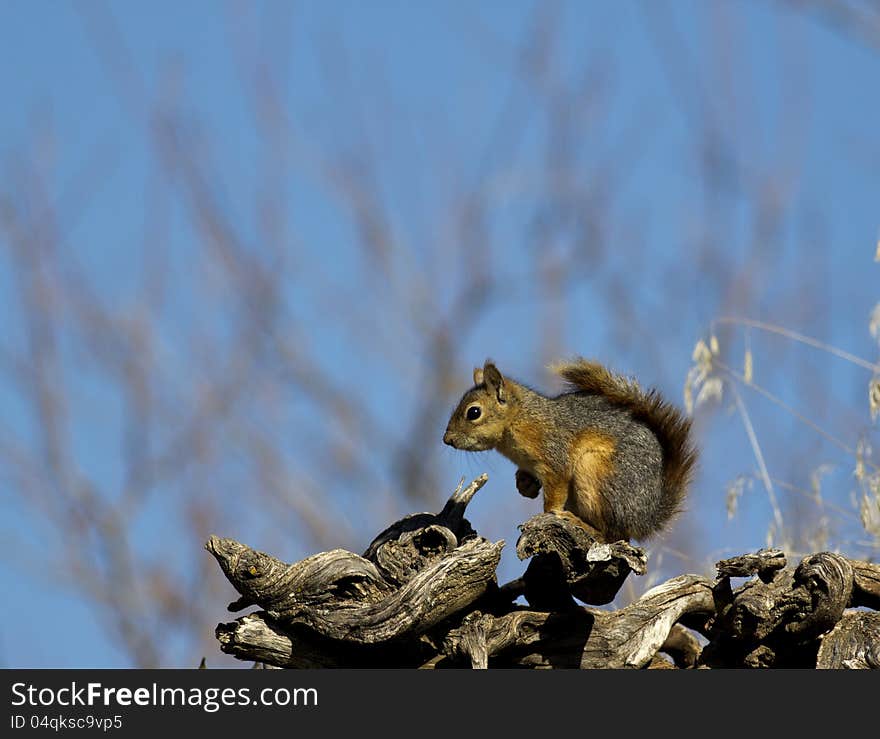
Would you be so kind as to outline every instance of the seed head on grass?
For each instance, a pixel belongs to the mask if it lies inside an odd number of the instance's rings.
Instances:
[[[880,412],[880,376],[874,376],[869,385],[869,407],[871,419],[874,422]]]
[[[869,330],[872,337],[880,341],[880,302],[878,302],[873,309],[870,316],[869,325]]]

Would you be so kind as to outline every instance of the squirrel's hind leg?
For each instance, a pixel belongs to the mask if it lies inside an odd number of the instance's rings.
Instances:
[[[544,493],[543,508],[544,512],[560,513],[565,510],[569,495],[569,482],[564,479],[545,479],[543,487]]]
[[[579,527],[583,529],[594,539],[599,542],[605,542],[606,538],[602,532],[580,518],[572,512],[567,510],[553,512],[557,515],[567,519]]]
[[[551,513],[567,519],[583,529],[594,538],[600,541],[605,541],[604,537],[599,530],[571,510],[569,497],[573,493],[570,481],[560,481],[554,484],[550,483],[544,485],[544,513]]]
[[[594,538],[601,542],[606,540],[600,529],[586,521],[571,509],[571,497],[577,496],[577,491],[572,489],[573,480],[560,479],[556,480],[545,480],[544,489],[544,513],[551,513],[567,519],[583,529]]]

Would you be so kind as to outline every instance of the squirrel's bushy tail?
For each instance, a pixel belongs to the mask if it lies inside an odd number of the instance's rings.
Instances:
[[[613,405],[629,410],[634,419],[643,423],[654,432],[661,446],[663,457],[663,494],[656,512],[658,521],[665,522],[679,512],[694,471],[697,455],[690,439],[691,421],[677,408],[663,399],[656,390],[643,391],[636,381],[614,373],[602,365],[582,358],[578,358],[571,362],[554,365],[550,368],[562,377],[569,385],[571,390],[601,395]]]

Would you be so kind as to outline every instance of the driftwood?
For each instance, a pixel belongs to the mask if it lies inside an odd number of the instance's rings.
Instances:
[[[418,667],[635,668],[782,667],[875,668],[880,666],[880,613],[855,608],[880,608],[880,566],[825,552],[808,556],[792,568],[780,550],[765,550],[718,562],[716,579],[683,574],[651,589],[636,601],[614,611],[589,607],[611,603],[628,575],[647,572],[645,551],[626,542],[603,542],[568,517],[542,513],[523,524],[516,549],[519,558],[530,561],[522,577],[499,587],[494,576],[504,542],[490,542],[479,536],[464,515],[467,505],[487,479],[484,474],[466,487],[461,483],[440,513],[408,515],[379,534],[361,556],[338,548],[289,564],[230,539],[211,536],[206,546],[241,596],[228,609],[260,608],[216,629],[221,650],[241,659],[276,667]],[[730,578],[749,578],[735,589]]]

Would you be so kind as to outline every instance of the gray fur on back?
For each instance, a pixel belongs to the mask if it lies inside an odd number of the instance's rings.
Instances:
[[[574,435],[588,428],[604,431],[615,438],[616,444],[613,459],[614,472],[600,491],[606,499],[609,515],[607,535],[612,538],[643,537],[660,528],[663,523],[661,512],[655,506],[661,498],[663,457],[661,447],[654,433],[644,424],[633,419],[629,411],[614,406],[601,397],[585,393],[574,392],[547,399],[555,405],[565,407],[566,412],[552,414],[570,426],[566,430]],[[554,453],[563,454],[564,450],[560,449]]]

